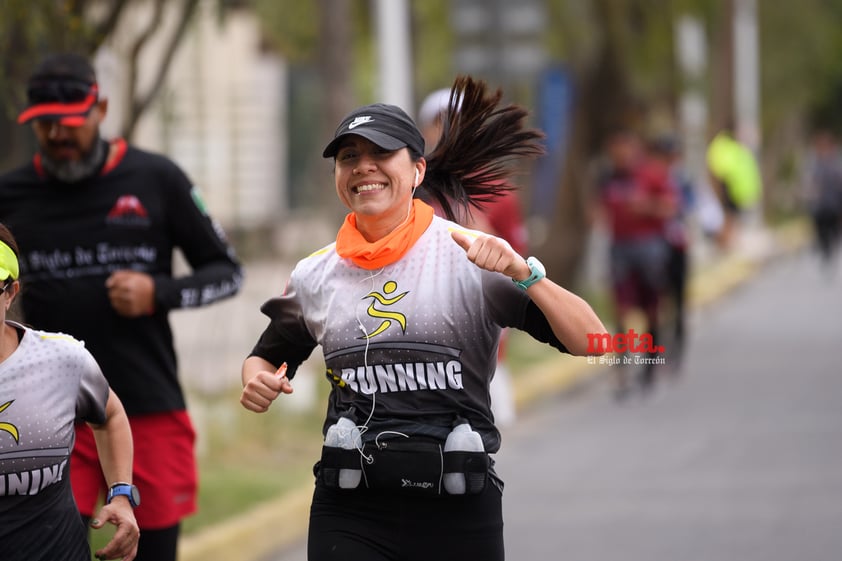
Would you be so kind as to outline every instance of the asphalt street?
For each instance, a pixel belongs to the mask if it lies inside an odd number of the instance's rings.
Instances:
[[[822,269],[813,254],[803,253],[768,264],[755,278],[691,317],[688,347],[680,373],[672,376],[665,367],[654,391],[618,401],[613,395],[610,376],[601,376],[581,391],[544,400],[532,406],[506,434],[496,465],[506,484],[504,499],[506,551],[508,560],[625,561],[835,561],[842,558],[842,333],[842,264],[837,264],[834,275]],[[307,558],[302,544],[272,556],[270,561],[303,561]]]

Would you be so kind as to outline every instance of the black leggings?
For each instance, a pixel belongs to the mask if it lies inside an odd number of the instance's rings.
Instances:
[[[141,529],[138,551],[134,561],[176,561],[177,555],[177,546],[180,530],[180,523],[170,527],[152,530],[146,529]],[[91,517],[82,517],[85,527],[89,527]]]
[[[685,329],[685,310],[686,292],[688,272],[688,259],[687,250],[683,248],[671,247],[669,257],[667,270],[669,282],[669,294],[671,295],[674,308],[674,332],[675,342],[680,345],[683,341]]]
[[[317,485],[312,501],[308,542],[308,561],[463,561],[470,559],[489,561],[504,561],[502,505],[502,493],[490,480],[483,493],[473,496],[414,497],[403,495],[379,493],[367,490],[336,490]]]
[[[834,210],[822,209],[814,213],[813,218],[818,248],[822,257],[828,261],[832,256],[840,234],[840,214]]]

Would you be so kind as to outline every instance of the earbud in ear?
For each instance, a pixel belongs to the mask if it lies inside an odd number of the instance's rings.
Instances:
[[[418,186],[419,178],[419,171],[416,167],[415,174],[415,178],[414,182],[413,187],[417,187]]]

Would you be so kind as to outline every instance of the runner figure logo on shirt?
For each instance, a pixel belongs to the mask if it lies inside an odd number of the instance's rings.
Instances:
[[[372,297],[372,301],[367,310],[368,316],[384,320],[374,331],[358,338],[361,339],[370,339],[382,333],[391,326],[393,321],[398,323],[405,334],[406,330],[406,317],[403,313],[379,310],[375,307],[378,303],[383,306],[392,306],[404,297],[409,292],[404,292],[392,297],[386,297],[397,291],[397,283],[393,281],[387,281],[383,287],[383,294],[373,291],[366,295],[363,299]]]
[[[7,432],[14,438],[15,442],[19,444],[19,432],[18,428],[14,425],[10,423],[0,422],[0,432]],[[15,401],[12,400],[0,405],[0,414],[4,411]]]

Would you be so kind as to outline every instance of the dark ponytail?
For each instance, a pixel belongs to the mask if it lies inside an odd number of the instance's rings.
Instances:
[[[513,173],[518,159],[539,157],[544,151],[541,141],[543,134],[536,129],[525,128],[524,121],[528,113],[524,108],[513,104],[500,107],[502,91],[489,92],[486,83],[467,76],[459,76],[452,87],[447,111],[443,115],[441,136],[436,146],[427,156],[427,169],[423,185],[428,196],[440,205],[447,218],[457,222],[469,212],[469,205],[479,208],[514,187],[506,181]]]

